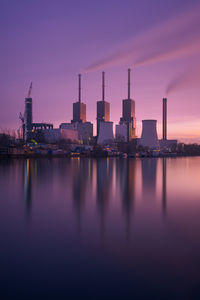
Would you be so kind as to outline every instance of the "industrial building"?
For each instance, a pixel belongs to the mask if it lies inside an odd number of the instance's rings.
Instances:
[[[60,141],[61,140],[69,140],[73,142],[76,142],[78,139],[78,134],[77,130],[73,130],[67,129],[55,128],[57,129],[45,129],[42,131],[44,135],[45,142],[50,143],[56,143]]]
[[[161,139],[160,141],[159,139],[160,149],[163,150],[170,150],[176,148],[177,144],[178,146],[178,141],[176,140],[167,140]]]
[[[71,122],[73,123],[76,122],[82,123],[86,122],[86,104],[82,103],[81,100],[81,74],[78,75],[79,80],[78,87],[78,101],[74,103],[73,104],[73,118]]]
[[[74,103],[73,104],[73,118],[70,123],[62,123],[60,126],[61,129],[65,129],[76,130],[78,133],[78,139],[82,141],[87,144],[88,143],[92,140],[93,136],[93,124],[89,122],[86,121],[86,104],[82,103],[81,100],[81,74],[79,74],[78,77],[78,101]]]
[[[128,142],[136,138],[136,127],[135,108],[135,102],[130,96],[130,85],[131,87],[130,79],[130,75],[131,71],[132,70],[128,69],[128,98],[123,100],[122,109],[122,116],[120,119],[119,125],[116,125],[116,137],[123,139],[126,142]],[[126,131],[125,133],[125,129],[126,127]]]
[[[126,139],[128,138],[127,133],[127,125],[123,123],[124,124],[120,124],[116,125],[115,136],[116,140],[121,142],[125,142],[129,141]]]
[[[100,144],[110,144],[114,143],[113,128],[113,122],[110,122],[110,103],[105,101],[105,72],[102,72],[102,99],[101,101],[97,101],[97,143]]]
[[[93,124],[89,122],[80,123],[78,122],[73,122],[71,123],[64,123],[60,124],[60,128],[62,129],[66,129],[75,130],[78,132],[78,139],[81,140],[86,144],[90,142],[93,137]]]
[[[53,129],[53,124],[49,123],[32,123],[32,131],[42,130]]]
[[[102,99],[101,101],[97,101],[97,137],[98,137],[100,130],[100,123],[103,122],[110,122],[110,103],[105,101],[105,72],[102,72]]]
[[[53,124],[47,123],[33,123],[32,110],[32,98],[29,96],[31,96],[32,86],[32,82],[31,82],[28,93],[28,95],[25,99],[25,111],[23,116],[21,112],[20,115],[20,119],[22,122],[23,136],[23,140],[27,142],[31,140],[36,132],[39,131],[49,129],[53,129]]]

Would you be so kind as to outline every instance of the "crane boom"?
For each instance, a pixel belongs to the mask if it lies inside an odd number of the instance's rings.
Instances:
[[[19,118],[21,121],[23,125],[24,123],[24,117],[20,111]]]
[[[32,88],[32,82],[31,82],[28,93],[28,97],[29,99],[31,94]]]

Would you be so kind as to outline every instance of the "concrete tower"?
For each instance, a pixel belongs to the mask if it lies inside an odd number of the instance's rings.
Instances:
[[[30,140],[32,135],[32,98],[28,97],[26,98],[25,99],[25,113],[24,117],[25,125],[25,140],[26,142]]]
[[[136,137],[135,130],[136,132],[136,128],[135,109],[135,102],[134,100],[130,98],[130,75],[131,71],[132,70],[128,69],[128,99],[124,99],[123,101],[122,110],[122,118],[120,118],[120,125],[121,125],[125,124],[127,127],[127,138],[124,140],[129,141],[130,141]]]
[[[163,140],[167,140],[167,98],[163,98]]]
[[[142,123],[142,133],[141,137],[140,142],[139,144],[145,147],[149,147],[151,149],[155,149],[160,147],[157,134],[157,127],[156,129],[157,124],[157,120],[143,120]]]
[[[86,104],[82,103],[81,102],[81,74],[79,74],[78,77],[78,101],[74,103],[73,104],[73,118],[72,122],[77,122],[82,123],[86,122]]]
[[[25,99],[25,105],[24,122],[25,140],[26,142],[30,140],[32,137],[32,98],[29,96],[31,96],[32,86],[32,82],[31,82],[28,93],[28,95]]]
[[[102,72],[102,99],[101,101],[97,101],[97,137],[99,134],[100,126],[100,122],[109,122],[110,120],[110,103],[106,102],[105,99],[105,72]]]

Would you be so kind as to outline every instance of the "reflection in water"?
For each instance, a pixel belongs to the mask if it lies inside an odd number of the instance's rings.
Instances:
[[[96,198],[97,203],[97,207],[100,217],[100,223],[101,235],[103,239],[105,232],[105,215],[106,211],[108,208],[109,196],[111,189],[112,184],[113,166],[113,161],[108,158],[106,159],[97,159],[96,163],[97,165],[96,172],[97,172],[96,176],[97,180],[96,194],[97,200]]]
[[[80,160],[80,158],[76,158],[78,159],[74,159],[71,161],[71,165],[73,170],[72,194],[74,207],[77,218],[78,226],[78,230],[80,234],[81,232],[81,219],[86,197],[86,189],[88,182],[89,173],[88,164],[88,160]]]
[[[156,194],[156,184],[157,166],[157,160],[159,159],[153,158],[143,158],[145,159],[141,159],[142,163],[142,187],[143,197],[144,199],[149,198],[147,199],[155,200]]]
[[[2,299],[30,299],[30,295],[35,299],[46,299],[50,296],[54,299],[92,299],[98,294],[100,299],[105,298],[105,291],[113,299],[124,299],[125,295],[134,295],[136,299],[163,299],[163,289],[167,299],[192,299],[200,299],[199,282],[200,241],[198,236],[200,225],[200,205],[199,196],[200,158],[168,158],[120,159],[116,158],[100,159],[44,159],[16,160],[0,162],[0,187],[1,191],[0,230],[1,241],[0,254],[0,263],[1,267],[0,278],[2,289],[9,297],[0,297]],[[29,217],[31,213],[31,226],[26,225],[24,213],[24,206]],[[167,222],[163,222],[163,218],[170,207],[170,215]],[[20,201],[23,193],[24,201]],[[103,243],[98,241],[103,237]],[[124,229],[126,221],[126,232]]]
[[[116,188],[118,188],[120,192],[120,196],[123,210],[126,220],[126,231],[127,239],[129,239],[130,231],[131,217],[134,203],[136,184],[136,168],[140,167],[136,164],[136,160],[125,160],[101,159],[93,160],[76,158],[68,161],[64,164],[57,161],[53,167],[51,161],[33,160],[28,159],[24,161],[23,175],[24,181],[24,197],[26,205],[27,214],[30,215],[31,211],[32,192],[32,181],[38,181],[45,185],[45,181],[49,183],[49,187],[53,186],[49,182],[53,182],[53,169],[60,173],[60,181],[66,184],[65,178],[68,176],[72,186],[72,197],[74,209],[77,217],[78,227],[79,233],[81,230],[81,220],[86,198],[87,189],[89,188],[91,193],[92,188],[96,187],[96,201],[100,219],[101,234],[104,235],[105,225],[105,216],[108,209],[109,199],[110,197],[114,197],[113,193],[116,192]],[[157,159],[141,159],[142,169],[142,188],[143,198],[154,199],[156,195]],[[166,182],[167,174],[166,158],[162,158],[162,209],[164,216],[166,213]],[[116,180],[117,186],[114,190],[112,190],[113,180]]]
[[[121,190],[121,197],[122,205],[126,220],[126,235],[128,241],[130,238],[130,230],[131,218],[134,201],[135,186],[136,174],[136,161],[134,160],[119,160],[118,163],[118,167],[116,173],[117,171],[119,185]]]
[[[166,195],[166,183],[167,173],[166,158],[163,158],[162,165],[162,176],[163,174],[162,179],[162,205],[163,215],[166,215],[166,203],[167,205],[166,200],[167,202]]]
[[[27,215],[30,215],[31,211],[31,205],[32,187],[32,171],[31,173],[32,165],[33,161],[30,161],[30,159],[26,159],[24,162],[24,193],[24,197],[26,208]]]

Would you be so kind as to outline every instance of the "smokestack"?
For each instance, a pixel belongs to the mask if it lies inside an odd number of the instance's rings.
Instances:
[[[163,140],[166,140],[167,138],[167,98],[163,98]]]
[[[79,80],[78,91],[78,95],[79,103],[81,103],[81,74],[78,75]]]
[[[128,72],[128,100],[130,100],[130,74],[131,70],[129,67]]]
[[[102,72],[102,101],[105,101],[105,72]]]

